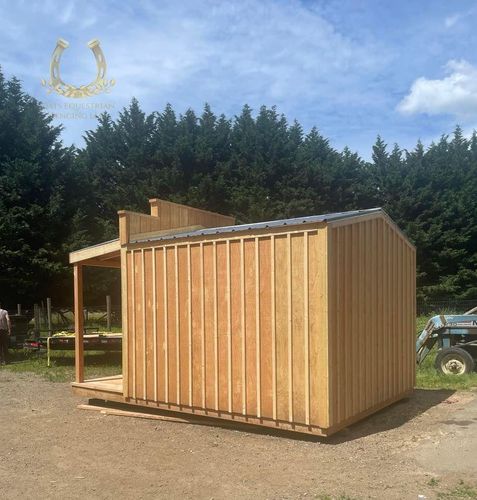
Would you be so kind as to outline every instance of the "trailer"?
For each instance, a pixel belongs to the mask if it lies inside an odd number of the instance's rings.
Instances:
[[[75,350],[75,336],[73,332],[70,334],[63,334],[46,337],[40,337],[36,339],[27,339],[22,346],[26,349],[37,350],[47,349],[56,350]],[[84,350],[121,351],[122,345],[122,333],[93,332],[95,333],[85,334],[83,340]]]
[[[477,363],[477,313],[477,306],[461,315],[437,315],[430,319],[416,341],[416,361],[419,366],[433,348],[437,343],[438,351],[435,362],[435,367],[440,373],[448,375],[459,375],[473,373]]]
[[[47,351],[47,366],[51,366],[50,359],[50,354],[52,350],[65,350],[74,351],[76,340],[75,333],[61,332],[52,336],[26,340],[23,345],[25,349],[41,352]],[[83,350],[96,351],[121,352],[122,348],[122,333],[100,332],[96,332],[83,335]]]

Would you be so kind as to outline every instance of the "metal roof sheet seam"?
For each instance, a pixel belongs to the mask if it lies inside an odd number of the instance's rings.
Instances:
[[[344,212],[340,212],[318,215],[295,218],[246,224],[231,226],[226,226],[214,228],[208,228],[200,229],[188,232],[142,238],[131,241],[131,243],[143,243],[153,241],[159,241],[179,239],[197,236],[203,236],[227,233],[232,233],[252,230],[257,229],[263,229],[312,223],[332,221],[380,212],[385,213],[381,208],[374,208],[370,209],[358,210]]]

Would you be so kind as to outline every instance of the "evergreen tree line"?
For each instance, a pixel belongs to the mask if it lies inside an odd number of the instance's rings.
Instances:
[[[198,116],[191,108],[179,116],[169,104],[162,112],[145,113],[134,98],[115,121],[106,113],[100,115],[95,129],[86,132],[84,148],[65,147],[60,140],[61,128],[53,125],[52,119],[39,102],[25,93],[17,78],[6,81],[0,72],[0,301],[11,306],[18,302],[29,304],[50,295],[58,305],[71,304],[72,289],[71,270],[68,265],[68,251],[117,237],[117,209],[127,209],[148,212],[148,198],[157,197],[235,216],[241,223],[382,206],[417,246],[418,296],[424,299],[448,298],[477,299],[477,134],[467,139],[459,127],[425,149],[419,141],[412,151],[402,150],[397,144],[391,148],[378,136],[372,151],[372,161],[365,161],[347,148],[339,152],[314,128],[306,134],[298,122],[289,123],[275,108],[261,107],[256,116],[247,104],[235,118],[215,115],[207,104]],[[94,283],[88,279],[90,301],[99,300],[118,277],[95,271]]]

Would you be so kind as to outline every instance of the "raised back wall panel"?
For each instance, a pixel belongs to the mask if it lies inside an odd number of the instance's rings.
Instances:
[[[235,224],[235,218],[204,210],[159,199],[149,199],[151,215],[161,220],[160,221],[161,229],[165,229],[199,225],[206,227],[216,227],[227,226]]]
[[[122,246],[149,236],[155,233],[162,234],[173,231],[178,232],[203,227],[205,228],[229,226],[235,224],[235,218],[191,207],[157,199],[150,200],[151,210],[151,215],[124,210],[118,211],[119,219],[119,239]]]

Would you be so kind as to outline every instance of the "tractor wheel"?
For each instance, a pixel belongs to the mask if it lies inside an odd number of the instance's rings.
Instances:
[[[443,348],[438,353],[435,360],[435,368],[441,373],[447,375],[459,375],[471,373],[474,369],[474,360],[470,353],[461,348],[454,347],[452,348]]]

